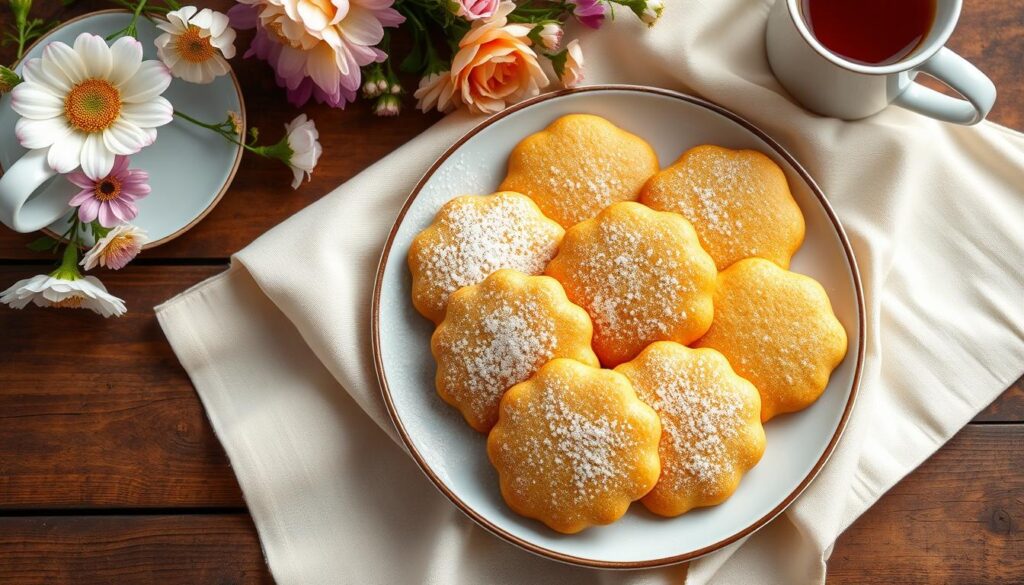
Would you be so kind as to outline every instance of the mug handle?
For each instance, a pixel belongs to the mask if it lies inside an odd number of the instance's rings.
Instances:
[[[47,149],[30,150],[2,173],[0,177],[0,222],[17,232],[26,233],[43,229],[69,212],[68,202],[71,191],[71,184],[64,195],[56,196],[52,193],[33,195],[47,180],[56,175],[47,162]]]
[[[944,121],[966,125],[976,124],[985,119],[994,104],[996,97],[996,89],[992,81],[972,64],[951,50],[944,47],[916,69],[938,80],[959,93],[964,99],[954,98],[913,82],[894,100],[895,104],[918,113]]]

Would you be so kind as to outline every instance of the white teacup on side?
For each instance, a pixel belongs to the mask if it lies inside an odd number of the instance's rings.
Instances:
[[[0,222],[15,231],[25,233],[43,229],[59,219],[69,211],[68,202],[78,189],[68,181],[47,184],[57,173],[47,163],[47,149],[30,150],[3,172],[0,178]]]
[[[962,0],[936,0],[934,21],[927,35],[915,50],[899,62],[877,66],[853,62],[829,50],[812,33],[802,13],[800,0],[776,0],[769,14],[766,36],[767,55],[773,72],[783,86],[803,105],[816,113],[846,119],[859,119],[878,113],[891,103],[940,120],[961,124],[976,124],[985,118],[993,106],[996,96],[995,86],[980,70],[944,46],[955,28],[962,6]],[[950,97],[913,81],[919,71],[935,78],[958,92],[964,99]]]

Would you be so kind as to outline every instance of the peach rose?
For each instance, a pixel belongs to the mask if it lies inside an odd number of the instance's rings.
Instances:
[[[492,18],[476,21],[460,42],[458,51],[453,59],[451,71],[452,82],[462,101],[472,112],[492,114],[519,100],[539,94],[541,88],[547,86],[548,80],[538,61],[537,55],[531,47],[532,43],[528,37],[532,25],[512,24],[507,23],[507,15],[516,7],[512,2],[506,1],[501,3]]]

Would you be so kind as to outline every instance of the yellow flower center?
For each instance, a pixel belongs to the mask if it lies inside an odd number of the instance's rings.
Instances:
[[[103,251],[101,255],[106,258],[116,256],[127,250],[132,249],[134,242],[134,237],[121,235],[111,240]]]
[[[94,197],[98,200],[103,202],[113,200],[118,198],[121,192],[121,182],[113,176],[109,176],[101,181],[96,183],[94,187]]]
[[[52,304],[52,307],[59,308],[82,308],[83,295],[76,293]]]
[[[215,55],[216,50],[211,43],[210,37],[202,36],[202,30],[194,25],[189,25],[186,31],[179,35],[175,47],[180,57],[186,61],[193,63],[201,63],[207,61]]]
[[[86,133],[100,132],[108,128],[119,118],[122,104],[119,90],[106,80],[100,79],[88,79],[72,87],[65,98],[64,105],[65,118],[72,127]]]

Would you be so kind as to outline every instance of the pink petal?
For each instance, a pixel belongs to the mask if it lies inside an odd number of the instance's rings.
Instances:
[[[114,227],[120,222],[116,215],[113,212],[111,208],[110,202],[103,202],[99,204],[98,216],[99,222],[103,227],[110,228]]]
[[[116,157],[110,174],[116,177],[123,179],[122,175],[128,168],[130,160],[128,156],[118,155]]]
[[[90,179],[81,171],[76,171],[65,175],[70,182],[79,187],[90,191],[94,188],[95,182]]]
[[[132,220],[139,214],[136,206],[130,202],[123,199],[118,199],[108,202],[112,213],[122,222],[126,222]]]
[[[83,204],[87,201],[93,198],[93,190],[89,188],[80,191],[69,200],[69,206],[75,207],[79,206]]]
[[[78,210],[78,215],[81,222],[88,223],[94,221],[97,217],[101,206],[99,201],[94,198],[90,198],[81,204]]]

